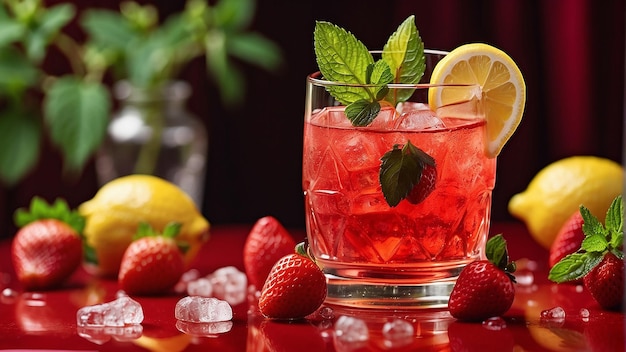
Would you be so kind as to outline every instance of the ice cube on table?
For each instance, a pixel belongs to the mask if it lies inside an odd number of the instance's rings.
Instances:
[[[347,342],[361,342],[369,340],[369,332],[366,324],[364,320],[357,318],[343,315],[338,318],[336,322],[334,327],[336,336],[341,340]]]
[[[233,316],[232,309],[228,302],[212,297],[188,296],[178,300],[175,309],[175,318],[179,320],[190,322],[202,323],[225,321],[231,320]]]
[[[77,329],[77,334],[81,337],[93,343],[101,345],[108,341],[112,338],[117,341],[129,341],[137,339],[142,336],[143,328],[140,324],[131,325],[122,327],[107,327],[100,326],[96,327],[78,326]]]
[[[141,324],[144,318],[143,310],[140,304],[136,301],[127,296],[121,296],[112,301],[100,304],[80,308],[77,312],[77,325],[81,327],[96,327],[101,326],[118,327],[136,324]]]
[[[202,277],[195,280],[190,281],[187,285],[187,294],[191,296],[211,297],[213,294],[213,286],[210,280],[206,277]]]
[[[243,302],[246,298],[247,292],[247,275],[233,266],[227,266],[217,269],[207,277],[212,285],[213,295],[216,298],[227,301],[230,305],[236,305]]]
[[[189,335],[203,337],[212,336],[225,333],[231,330],[233,325],[233,321],[225,321],[205,323],[196,323],[179,320],[177,320],[176,325],[177,329],[182,332]]]

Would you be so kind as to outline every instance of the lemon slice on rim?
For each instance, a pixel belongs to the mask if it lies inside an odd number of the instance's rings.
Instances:
[[[482,91],[478,94],[487,123],[486,155],[491,158],[496,157],[519,125],[522,118],[526,97],[526,89],[523,77],[515,62],[503,51],[487,44],[480,43],[464,44],[453,50],[437,63],[431,77],[431,84],[476,84],[480,86]],[[467,92],[459,95],[459,89],[431,88],[429,92],[429,103],[434,110],[442,106],[457,104],[463,100],[467,100],[474,96],[474,92]]]

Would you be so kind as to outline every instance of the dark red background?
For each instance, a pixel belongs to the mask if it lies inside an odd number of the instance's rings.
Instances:
[[[252,28],[273,40],[281,47],[285,61],[280,71],[271,74],[242,64],[248,78],[248,87],[243,105],[229,111],[220,104],[216,88],[204,74],[202,61],[195,62],[182,74],[195,88],[188,107],[205,122],[210,136],[209,168],[206,179],[206,197],[202,212],[214,224],[251,223],[262,216],[272,214],[290,227],[302,227],[304,222],[303,200],[300,183],[301,171],[301,153],[305,76],[316,69],[311,37],[316,20],[328,20],[350,30],[370,48],[380,48],[398,25],[410,14],[415,14],[417,25],[427,48],[448,50],[468,42],[485,42],[503,49],[517,62],[527,82],[527,102],[524,120],[500,155],[493,205],[493,218],[498,221],[511,219],[506,207],[511,196],[523,190],[536,172],[549,163],[564,157],[581,154],[601,156],[621,162],[623,133],[625,1],[565,0],[481,0],[393,1],[354,0],[346,1],[322,0],[259,0]],[[15,208],[27,205],[34,194],[49,199],[64,197],[73,207],[92,197],[97,189],[93,163],[89,164],[82,175],[73,178],[62,175],[62,162],[57,151],[45,145],[38,167],[16,186],[0,186],[0,236],[11,236],[14,231],[11,218]],[[184,1],[152,1],[164,15],[183,9]],[[74,2],[80,10],[88,6],[116,8],[120,1]],[[50,62],[61,69],[64,63]]]

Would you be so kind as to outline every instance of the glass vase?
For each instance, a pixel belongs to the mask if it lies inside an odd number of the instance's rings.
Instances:
[[[191,197],[200,209],[202,205],[208,149],[208,137],[203,123],[186,109],[186,103],[191,93],[191,88],[186,82],[174,81],[156,89],[138,89],[125,80],[114,85],[114,94],[119,105],[110,122],[105,140],[96,161],[98,178],[101,185],[115,178],[132,174],[148,174],[160,177],[177,185]]]

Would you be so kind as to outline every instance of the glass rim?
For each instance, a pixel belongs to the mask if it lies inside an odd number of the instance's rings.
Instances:
[[[477,84],[449,83],[436,84],[426,83],[390,83],[385,86],[391,89],[422,89],[434,87],[453,87],[464,88],[477,86]],[[321,73],[319,70],[307,75],[307,82],[317,86],[332,86],[355,87],[362,87],[366,88],[371,87],[377,87],[381,85],[371,84],[347,83],[326,80],[318,77],[321,77]],[[448,51],[428,49],[424,49],[424,54],[439,55],[445,56],[450,53]],[[381,54],[383,50],[370,50],[370,53],[375,54]]]

